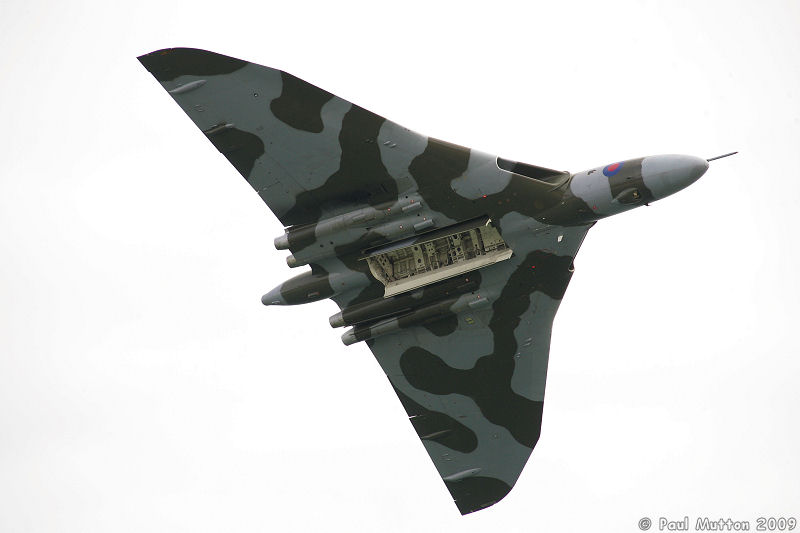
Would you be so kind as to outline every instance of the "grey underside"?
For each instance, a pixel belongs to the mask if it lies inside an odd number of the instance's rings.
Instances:
[[[400,397],[419,436],[462,513],[476,511],[502,498],[513,487],[539,436],[552,322],[572,272],[572,261],[590,225],[557,226],[535,219],[532,207],[540,192],[553,186],[499,169],[495,157],[427,138],[277,70],[198,50],[176,49],[151,53],[140,59],[187,114],[246,179],[285,226],[298,229],[361,208],[421,202],[422,208],[385,224],[350,227],[292,245],[295,257],[309,257],[312,269],[346,280],[332,297],[342,309],[383,297],[383,289],[353,250],[413,236],[413,224],[432,219],[436,229],[481,216],[490,216],[513,252],[512,258],[464,275],[476,287],[463,294],[439,320],[412,325],[366,341]]]

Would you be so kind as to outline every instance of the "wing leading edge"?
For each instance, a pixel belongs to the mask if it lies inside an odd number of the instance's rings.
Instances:
[[[425,138],[285,72],[207,51],[187,48],[176,48],[156,51],[139,57],[140,61],[162,85],[197,126],[258,193],[285,226],[299,226],[318,222],[326,214],[357,203],[374,205],[397,198],[398,194],[408,187],[408,183],[390,174],[381,155],[384,146],[378,143],[379,131],[391,132],[392,144],[401,144],[400,152],[425,142]]]
[[[422,136],[284,72],[203,50],[179,48],[156,51],[138,58],[288,228],[275,242],[278,249],[291,249],[290,266],[310,265],[313,271],[289,280],[264,297],[265,304],[295,304],[331,297],[343,311],[331,318],[331,326],[354,326],[344,337],[367,343],[392,384],[413,425],[462,514],[482,509],[500,500],[511,490],[539,437],[552,322],[572,274],[572,262],[590,225],[565,222],[557,217],[568,173],[498,159],[494,156]],[[457,236],[460,223],[483,218],[492,222],[513,254],[502,261],[480,267],[407,292],[386,297],[384,285],[371,274],[364,253],[432,230]],[[461,251],[458,240],[450,240],[451,249]]]

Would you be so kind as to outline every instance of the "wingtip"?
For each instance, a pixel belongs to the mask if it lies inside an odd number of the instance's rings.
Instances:
[[[462,516],[490,507],[500,501],[511,491],[512,487],[500,480],[492,477],[476,476],[472,476],[456,481],[444,481],[453,498]]]
[[[165,48],[153,51],[137,56],[137,59],[144,64],[150,59],[160,56],[166,55],[170,53],[175,50],[181,50],[180,46],[175,48]]]
[[[184,47],[159,49],[142,55],[137,58],[147,70],[161,82],[173,80],[181,76],[188,75],[202,76],[228,74],[242,68],[248,64],[246,61],[201,49]]]

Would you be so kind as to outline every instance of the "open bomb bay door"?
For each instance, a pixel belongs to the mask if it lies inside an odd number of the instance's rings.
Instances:
[[[405,292],[502,261],[510,258],[513,252],[507,245],[488,217],[475,219],[394,243],[368,252],[364,258],[367,262],[373,276],[385,286],[384,298]]]

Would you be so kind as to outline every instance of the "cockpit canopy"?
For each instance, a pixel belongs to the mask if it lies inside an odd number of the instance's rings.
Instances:
[[[517,174],[541,181],[553,184],[558,184],[570,176],[569,172],[551,169],[510,160],[499,157],[497,159],[497,165],[500,169]]]

